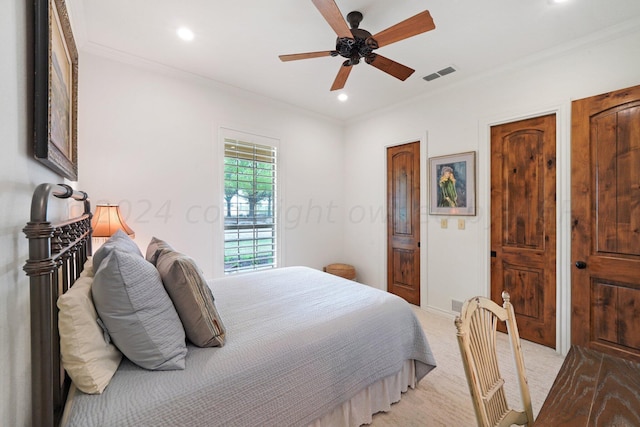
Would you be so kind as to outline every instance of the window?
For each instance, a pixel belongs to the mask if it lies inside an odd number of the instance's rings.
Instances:
[[[264,145],[244,141],[239,138],[224,137],[224,272],[227,273],[277,267],[276,195],[277,149],[275,145]]]

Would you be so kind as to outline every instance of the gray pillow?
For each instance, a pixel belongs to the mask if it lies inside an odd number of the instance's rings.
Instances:
[[[174,250],[167,242],[162,240],[153,236],[147,248],[145,258],[150,262],[156,266],[158,255],[164,249]]]
[[[188,339],[198,347],[211,347],[224,345],[225,335],[225,328],[215,306],[213,295],[200,269],[190,257],[175,251],[166,249],[159,252],[156,265],[166,289],[176,309],[181,320]]]
[[[99,268],[103,260],[116,248],[142,257],[142,253],[136,244],[126,233],[121,230],[118,230],[97,250],[93,256],[93,271],[96,272]]]
[[[108,254],[95,274],[92,290],[92,294],[96,310],[107,329],[114,343],[126,357],[141,367],[152,370],[163,370],[184,369],[187,350],[184,330],[172,302],[164,288],[159,273],[153,265],[140,256],[115,248]]]

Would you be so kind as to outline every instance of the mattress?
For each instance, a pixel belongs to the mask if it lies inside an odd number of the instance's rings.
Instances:
[[[218,310],[227,328],[227,342],[222,348],[200,348],[189,346],[185,370],[158,372],[143,369],[124,359],[103,395],[89,395],[75,391],[68,401],[64,417],[65,426],[134,426],[306,426],[335,411],[363,390],[385,379],[393,378],[403,371],[407,361],[413,361],[415,380],[419,381],[435,367],[435,361],[422,328],[408,303],[394,295],[361,284],[304,267],[290,267],[221,278],[210,282]]]

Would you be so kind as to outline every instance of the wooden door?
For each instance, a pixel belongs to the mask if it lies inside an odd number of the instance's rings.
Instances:
[[[555,348],[556,344],[556,125],[556,116],[553,114],[491,127],[491,299],[502,305],[502,291],[509,292],[514,309],[521,338]]]
[[[388,247],[387,253],[388,261],[388,291],[395,294],[416,305],[420,305],[420,176],[420,142],[415,142],[393,147],[387,149]]]
[[[640,86],[630,88],[572,102],[572,265],[572,343],[587,346],[601,351],[640,361]]]

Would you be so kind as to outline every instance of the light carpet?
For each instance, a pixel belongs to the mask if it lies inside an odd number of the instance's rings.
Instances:
[[[413,307],[424,329],[437,362],[437,368],[423,378],[416,388],[404,393],[400,402],[392,405],[390,412],[376,414],[370,425],[374,427],[444,426],[449,427],[472,427],[477,425],[475,416],[456,337],[456,330],[452,317]],[[525,340],[521,340],[524,359],[534,414],[537,415],[562,364],[564,358],[554,350]],[[500,368],[506,383],[505,387],[509,405],[517,409],[522,408],[518,385],[507,334],[499,334],[498,348]]]

